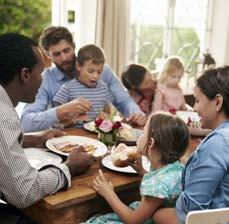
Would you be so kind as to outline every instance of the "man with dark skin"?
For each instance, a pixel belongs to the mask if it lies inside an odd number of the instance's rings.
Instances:
[[[77,150],[72,151],[64,164],[47,165],[39,170],[39,171],[30,166],[22,147],[42,147],[47,139],[58,136],[63,135],[62,132],[55,130],[48,131],[43,134],[37,135],[24,135],[20,126],[20,120],[14,108],[20,102],[30,103],[34,101],[42,80],[41,74],[44,68],[43,57],[38,45],[31,39],[22,35],[14,33],[0,35],[0,102],[1,104],[0,111],[0,176],[1,180],[0,185],[0,198],[9,204],[0,204],[0,219],[10,213],[16,215],[15,223],[19,224],[33,223],[33,221],[29,220],[20,213],[16,208],[24,208],[29,206],[43,198],[44,196],[52,194],[59,190],[68,189],[71,185],[71,177],[87,171],[92,163],[92,156]]]

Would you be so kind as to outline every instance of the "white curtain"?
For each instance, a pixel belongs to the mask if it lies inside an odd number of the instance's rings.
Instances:
[[[97,0],[97,7],[96,30],[95,41],[97,45],[103,48],[105,53],[106,59],[106,63],[109,64],[116,74],[119,76],[128,62],[129,54],[129,47],[130,25],[130,0]]]

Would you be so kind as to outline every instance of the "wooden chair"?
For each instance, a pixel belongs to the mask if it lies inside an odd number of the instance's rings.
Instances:
[[[218,209],[202,210],[196,211],[192,211],[188,213],[185,224],[229,224],[229,208],[222,208]]]

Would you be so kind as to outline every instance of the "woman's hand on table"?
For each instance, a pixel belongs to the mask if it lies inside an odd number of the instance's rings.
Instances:
[[[105,177],[104,176],[103,172],[100,169],[99,172],[95,179],[94,179],[93,183],[93,187],[99,194],[105,198],[109,198],[109,195],[110,197],[113,192],[114,194],[114,189],[112,183],[107,181]]]
[[[66,165],[69,169],[70,173],[72,177],[80,174],[85,172],[89,169],[93,162],[93,156],[86,153],[85,153],[78,149],[74,149],[69,155],[65,163]]]

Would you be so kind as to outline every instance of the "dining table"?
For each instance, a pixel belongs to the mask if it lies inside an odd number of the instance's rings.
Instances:
[[[66,190],[60,191],[52,195],[44,197],[43,199],[29,207],[22,210],[25,215],[38,223],[43,224],[74,224],[83,222],[93,215],[99,213],[103,213],[111,211],[111,209],[108,204],[92,187],[93,181],[100,168],[102,170],[107,180],[112,182],[115,191],[123,202],[127,204],[140,199],[139,188],[141,177],[135,173],[124,173],[109,169],[103,166],[101,161],[107,154],[103,156],[97,157],[91,167],[84,173],[72,178],[70,188]],[[70,128],[63,131],[68,135],[81,136],[97,139],[97,134],[88,131],[81,128]],[[196,147],[199,143],[201,139],[198,137],[192,137],[187,151],[182,160],[186,161],[190,154]]]

